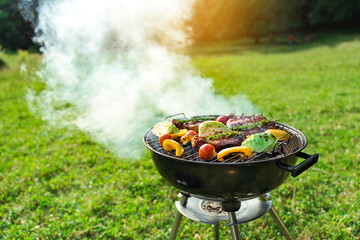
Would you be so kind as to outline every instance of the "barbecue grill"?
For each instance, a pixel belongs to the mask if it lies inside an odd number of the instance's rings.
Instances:
[[[236,214],[239,210],[242,202],[250,201],[260,197],[263,203],[267,201],[265,195],[279,186],[291,175],[296,177],[309,168],[318,161],[318,154],[311,155],[301,152],[307,145],[308,141],[306,136],[302,132],[291,126],[279,122],[275,122],[276,128],[286,131],[290,136],[286,141],[277,143],[278,147],[269,152],[258,154],[249,158],[243,158],[238,155],[225,157],[224,161],[220,161],[215,157],[209,161],[205,161],[199,158],[197,149],[189,145],[184,146],[184,153],[181,157],[177,157],[174,152],[168,152],[161,147],[158,141],[158,137],[151,132],[152,128],[145,132],[143,139],[145,145],[150,150],[153,161],[157,170],[164,179],[171,185],[180,190],[182,194],[182,198],[177,207],[180,213],[182,208],[186,208],[186,204],[189,199],[199,199],[199,201],[207,200],[221,203],[221,206],[224,211],[229,213],[229,218],[231,225],[234,239],[238,239],[236,224],[244,222],[236,219]],[[261,204],[255,205],[262,209],[254,218],[255,219],[266,213],[270,208],[273,217],[276,221],[286,237],[289,233],[275,212],[271,207],[271,204],[264,208]],[[175,238],[182,215],[178,213],[171,236]],[[305,160],[296,165],[297,158],[302,158]],[[195,116],[198,117],[215,117],[218,115],[208,115],[206,116]],[[190,214],[183,210],[183,215],[187,216],[194,215]]]

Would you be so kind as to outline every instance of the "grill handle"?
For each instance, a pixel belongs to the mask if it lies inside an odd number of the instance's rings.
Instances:
[[[277,166],[280,168],[285,170],[291,172],[291,176],[295,178],[296,177],[309,168],[317,162],[318,162],[319,154],[315,153],[316,154],[311,155],[301,152],[294,154],[298,157],[305,159],[305,160],[295,166],[291,166],[283,163],[280,161],[277,162]]]
[[[179,113],[165,117],[165,120],[168,120],[170,118],[175,117],[173,116],[183,115],[183,118],[186,118],[186,115],[183,113]]]

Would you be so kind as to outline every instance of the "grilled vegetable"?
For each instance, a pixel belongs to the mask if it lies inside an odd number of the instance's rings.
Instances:
[[[215,121],[205,121],[199,125],[199,136],[204,137],[212,136],[218,134],[224,134],[231,133],[231,130],[223,124],[221,122]]]
[[[279,139],[279,141],[284,141],[289,139],[290,135],[288,132],[278,129],[269,129],[264,132],[270,133],[276,137],[276,139]]]
[[[179,143],[173,140],[169,139],[165,139],[163,142],[163,147],[166,151],[170,152],[174,150],[175,150],[175,152],[176,156],[180,157],[184,152],[184,148],[181,147]]]
[[[233,122],[236,120],[233,118],[232,118],[228,119],[228,121],[226,122],[226,126],[228,126]]]
[[[228,120],[228,117],[224,115],[217,117],[216,121],[223,123],[225,126]]]
[[[265,152],[270,150],[274,148],[275,147],[276,137],[270,133],[264,132],[263,133],[259,133],[253,134],[249,136],[245,139],[241,145],[242,146],[246,146],[250,147],[251,151],[254,152]]]
[[[224,149],[219,152],[217,156],[219,162],[225,160],[222,158],[232,153],[243,153],[244,156],[251,156],[252,152],[250,147],[246,146],[236,146],[238,147],[233,147]]]
[[[181,141],[183,145],[185,145],[192,140],[188,137],[190,136],[185,135],[181,137],[180,140]]]
[[[199,134],[195,131],[193,130],[189,130],[191,131],[186,132],[186,135],[190,136],[194,136]]]
[[[188,130],[186,129],[182,129],[180,130],[176,133],[172,134],[171,135],[174,140],[178,140],[178,139],[186,134]]]
[[[164,145],[162,145],[164,140],[167,139],[173,139],[171,135],[167,133],[163,134],[159,137],[159,142],[162,147]]]
[[[211,159],[215,154],[216,153],[215,148],[213,145],[209,144],[205,144],[201,146],[199,150],[199,157],[204,160],[208,160],[207,161]]]
[[[185,145],[192,140],[193,137],[197,135],[197,132],[193,130],[189,130],[191,131],[187,131],[185,135],[183,137],[182,135],[180,139],[183,144],[184,145]]]
[[[182,129],[187,128],[185,129],[191,130],[198,131],[199,127],[199,125],[203,122],[216,119],[216,117],[194,117],[190,119],[172,119],[172,121],[171,121],[177,128]]]
[[[170,134],[174,134],[179,132],[179,129],[169,121],[158,122],[153,128],[152,131],[155,135],[159,137],[160,136],[163,134],[167,133]]]
[[[175,134],[179,132],[179,129],[174,125],[170,123],[168,128],[168,132],[167,133],[171,134]]]

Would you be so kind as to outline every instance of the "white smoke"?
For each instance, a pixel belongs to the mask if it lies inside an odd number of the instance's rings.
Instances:
[[[32,107],[41,113],[44,120],[59,126],[74,126],[88,133],[96,140],[105,145],[122,157],[138,157],[141,152],[142,136],[148,127],[166,116],[182,112],[188,116],[203,114],[215,114],[231,112],[242,113],[251,113],[256,111],[249,100],[240,95],[227,102],[223,96],[216,96],[211,79],[203,79],[192,67],[189,58],[170,51],[190,43],[185,22],[191,18],[193,0],[104,0],[100,1],[90,0],[61,0],[53,1],[39,0],[37,9],[36,34],[35,40],[42,46],[43,60],[43,67],[38,75],[45,84],[45,89],[39,93],[30,93],[28,97]],[[35,6],[31,0],[23,0],[21,5],[24,13],[34,20],[34,11],[28,6]]]

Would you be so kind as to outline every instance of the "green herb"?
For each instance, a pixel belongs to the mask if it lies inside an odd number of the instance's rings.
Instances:
[[[212,139],[216,139],[225,137],[229,137],[233,135],[237,135],[239,133],[235,132],[231,131],[232,132],[222,133],[221,133],[214,135],[204,138],[207,140]]]
[[[207,121],[211,120],[215,120],[217,118],[215,117],[196,117],[194,118],[182,120],[178,119],[180,120],[175,120],[179,123],[194,122]]]

